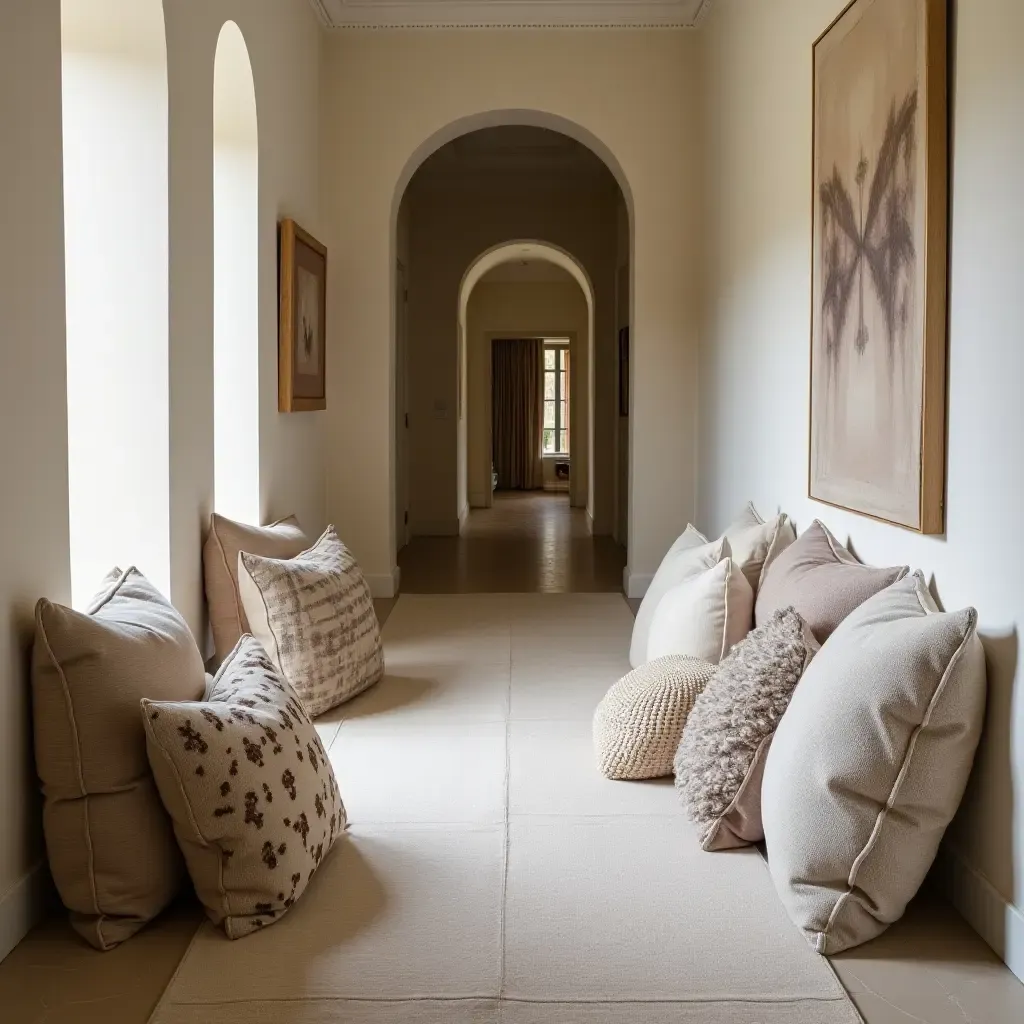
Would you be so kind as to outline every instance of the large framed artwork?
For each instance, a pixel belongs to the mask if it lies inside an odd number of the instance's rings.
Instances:
[[[853,0],[814,44],[812,309],[809,491],[811,498],[932,535],[944,531],[944,478],[945,474],[948,172],[946,0]]]
[[[279,229],[280,314],[279,337],[279,412],[297,412],[326,409],[326,273],[327,249],[289,218],[281,221]]]

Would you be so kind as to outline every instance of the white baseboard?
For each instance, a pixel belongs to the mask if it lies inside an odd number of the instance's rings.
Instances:
[[[5,958],[43,916],[50,899],[50,883],[48,873],[42,863],[33,869],[0,900],[0,962]]]
[[[373,598],[378,599],[390,599],[398,595],[400,588],[400,581],[401,571],[399,567],[395,566],[390,574],[369,575],[365,577]]]
[[[959,913],[1006,964],[1019,979],[1024,983],[1024,912],[1008,901],[947,842],[940,849],[933,874],[933,878]]]
[[[634,599],[640,599],[644,597],[653,579],[653,574],[641,574],[631,572],[628,566],[623,571],[623,587],[627,598]]]

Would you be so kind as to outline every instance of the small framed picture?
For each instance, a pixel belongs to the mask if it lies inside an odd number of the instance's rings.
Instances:
[[[291,219],[283,219],[279,227],[280,318],[279,333],[279,412],[316,411],[326,409],[326,285],[327,249]]]
[[[630,331],[629,326],[621,327],[618,335],[619,355],[619,370],[618,374],[619,392],[619,417],[629,417],[629,337]]]

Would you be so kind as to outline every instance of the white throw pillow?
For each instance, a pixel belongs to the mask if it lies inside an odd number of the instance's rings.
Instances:
[[[629,656],[631,666],[635,669],[650,660],[648,653],[648,638],[654,613],[660,601],[667,591],[684,580],[700,574],[715,565],[729,554],[728,545],[723,539],[709,543],[692,525],[688,525],[686,530],[674,543],[662,561],[644,597],[637,614],[633,630]]]
[[[754,595],[748,579],[728,556],[711,568],[672,587],[661,600],[652,618],[647,650],[649,660],[674,655],[683,655],[704,660],[717,665],[733,646],[746,636],[752,625]]]
[[[741,514],[726,530],[722,536],[728,542],[732,559],[742,570],[756,596],[760,583],[772,561],[796,539],[795,531],[786,514],[781,513],[766,521],[759,515],[752,502],[748,502]]]

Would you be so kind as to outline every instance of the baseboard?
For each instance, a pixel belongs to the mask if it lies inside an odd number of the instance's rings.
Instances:
[[[569,483],[546,483],[543,487],[543,491],[551,493],[569,493],[570,490]]]
[[[1020,980],[1024,983],[1024,912],[1008,901],[947,842],[940,849],[933,873],[933,879],[960,914],[1005,963]]]
[[[628,566],[623,570],[623,587],[627,598],[632,599],[640,599],[644,597],[653,579],[653,574],[646,574],[632,573]]]
[[[42,919],[49,903],[51,885],[45,865],[39,864],[33,869],[0,900],[0,962],[8,955],[36,923]]]
[[[390,574],[367,575],[365,578],[371,592],[371,596],[376,599],[389,599],[399,595],[401,570],[396,565]]]

